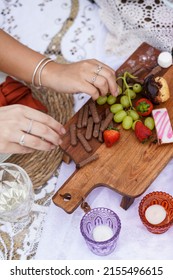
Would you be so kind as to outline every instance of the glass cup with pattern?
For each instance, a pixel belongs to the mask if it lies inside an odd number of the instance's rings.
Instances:
[[[82,235],[84,238],[90,250],[97,255],[101,256],[105,256],[113,252],[116,246],[118,238],[120,233],[121,227],[121,222],[117,214],[110,209],[101,207],[99,208],[95,208],[91,210],[83,216],[83,217],[80,224],[80,228]]]
[[[7,163],[1,163],[0,166],[0,220],[7,222],[22,222],[27,220],[34,202],[34,196],[32,183],[28,175],[24,169],[19,166],[15,164]]]

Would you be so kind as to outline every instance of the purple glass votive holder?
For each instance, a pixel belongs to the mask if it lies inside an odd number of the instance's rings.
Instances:
[[[113,252],[116,246],[119,235],[121,228],[121,223],[120,219],[116,213],[111,210],[107,208],[99,207],[101,208],[94,208],[84,215],[81,221],[80,226],[81,233],[85,240],[90,250],[95,254],[101,256],[105,256]],[[99,226],[105,226],[110,228],[112,232],[112,237],[106,240],[102,241],[96,241],[94,238],[93,233],[94,229]]]

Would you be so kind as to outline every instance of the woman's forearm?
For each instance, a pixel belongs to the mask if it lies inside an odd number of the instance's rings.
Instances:
[[[31,83],[34,70],[39,61],[44,57],[43,55],[33,50],[22,44],[6,33],[1,29],[0,30],[0,71],[7,73],[7,74],[15,77],[28,83]]]

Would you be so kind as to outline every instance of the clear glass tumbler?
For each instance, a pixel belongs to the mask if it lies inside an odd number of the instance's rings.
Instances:
[[[113,252],[116,246],[118,238],[120,233],[121,227],[121,223],[120,219],[117,214],[110,209],[101,207],[99,208],[94,208],[84,215],[81,221],[80,226],[81,233],[83,236],[87,244],[91,251],[97,255],[101,256],[105,256]],[[108,239],[104,240],[104,236],[106,239],[106,235]],[[112,232],[111,236],[110,232]]]
[[[33,186],[31,181],[28,175],[24,169],[19,166],[15,164],[9,163],[1,163],[0,166],[0,220],[10,222],[21,222],[25,221],[28,217],[30,213],[32,206],[34,202],[34,197]]]

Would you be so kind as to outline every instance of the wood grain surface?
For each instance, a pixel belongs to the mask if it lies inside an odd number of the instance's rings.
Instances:
[[[92,138],[89,142],[92,147],[92,152],[88,153],[84,150],[81,144],[79,142],[74,148],[70,144],[70,139],[69,132],[64,136],[63,143],[61,147],[64,151],[76,164],[83,160],[92,154],[96,153],[99,155],[99,159],[88,164],[80,169],[76,170],[72,175],[53,196],[53,202],[58,206],[62,208],[68,213],[72,213],[81,203],[93,189],[100,186],[104,186],[112,189],[121,194],[123,196],[121,206],[126,210],[133,202],[135,198],[139,196],[149,187],[152,182],[171,159],[173,154],[173,144],[160,145],[152,141],[142,144],[136,138],[133,130],[124,131],[121,125],[119,126],[121,135],[119,142],[110,148],[107,148],[104,143],[101,144],[97,139]],[[156,65],[156,61],[159,51],[153,48],[144,42],[116,72],[117,73],[126,68],[129,67],[129,61],[135,61],[136,63],[146,67],[146,72],[141,75],[145,75]],[[171,122],[173,125],[173,65],[168,69],[163,69],[159,75],[164,76],[168,83],[171,95],[170,99],[161,105],[154,108],[167,107]],[[153,50],[152,59],[144,63],[140,61],[141,55],[151,52]],[[68,131],[71,123],[77,122],[79,112],[77,112],[66,125],[67,132]],[[103,114],[108,105],[97,106],[99,114]]]

